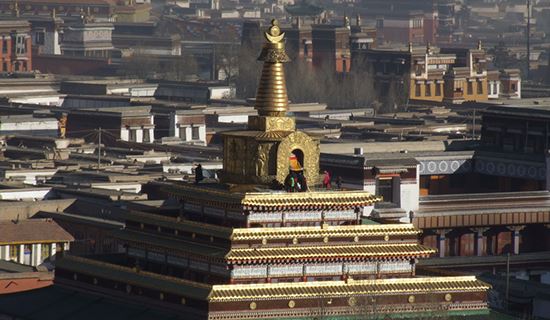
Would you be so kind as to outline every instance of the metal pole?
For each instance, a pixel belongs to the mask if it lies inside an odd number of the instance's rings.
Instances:
[[[97,168],[98,172],[100,170],[101,156],[101,139],[102,129],[103,128],[99,127],[98,132],[98,163]]]
[[[509,291],[510,273],[510,253],[507,253],[506,268],[506,287],[505,291],[506,299],[506,304],[508,304],[509,298]]]
[[[527,0],[527,33],[526,38],[527,44],[527,65],[526,78],[529,79],[530,75],[530,43],[531,15],[531,0]]]

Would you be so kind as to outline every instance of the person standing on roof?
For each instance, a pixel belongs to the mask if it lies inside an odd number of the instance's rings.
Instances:
[[[195,183],[197,184],[204,179],[203,171],[202,167],[203,166],[199,163],[195,169]]]
[[[323,185],[326,190],[331,189],[331,177],[328,171],[325,170],[324,172]]]

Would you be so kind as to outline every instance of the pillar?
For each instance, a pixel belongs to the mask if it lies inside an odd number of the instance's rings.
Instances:
[[[56,253],[56,245],[57,247],[56,243],[52,243],[50,247],[50,259],[51,261],[55,261],[56,255],[55,257]]]
[[[33,244],[32,246],[31,261],[31,265],[33,266],[37,266],[42,263],[41,258],[41,244]]]
[[[0,260],[4,260],[9,261],[10,259],[10,246],[8,245],[3,245],[5,246],[0,246]]]
[[[520,231],[524,229],[525,226],[523,225],[521,226],[510,226],[506,227],[512,232],[512,240],[513,254],[519,254],[520,240],[521,240],[520,235]]]
[[[25,249],[25,245],[21,244],[20,246],[19,244],[19,250],[18,263],[23,264],[24,264]]]
[[[452,230],[448,229],[439,229],[435,231],[438,237],[438,243],[439,257],[445,257],[446,255],[446,234],[450,232]]]
[[[484,238],[484,233],[490,229],[487,227],[481,227],[479,228],[472,228],[472,230],[475,234],[475,245],[476,255],[478,256],[482,256],[486,254],[486,242]]]

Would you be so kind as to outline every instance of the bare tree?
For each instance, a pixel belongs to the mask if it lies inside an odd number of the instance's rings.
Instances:
[[[236,84],[237,96],[241,98],[248,98],[255,97],[262,64],[256,61],[258,56],[258,51],[250,45],[244,44],[239,51],[238,64],[238,74],[236,77]]]
[[[188,78],[189,76],[197,74],[198,70],[197,62],[191,55],[183,54],[180,56],[164,56],[148,55],[145,51],[138,48],[134,52],[129,58],[124,58],[118,71],[121,76],[141,78],[160,78],[168,80],[182,81]]]
[[[214,69],[217,74],[214,77],[216,80],[220,74],[224,77],[218,80],[225,80],[228,84],[237,81],[237,76],[239,72],[239,56],[240,46],[235,44],[230,44],[228,45],[216,45],[214,48]]]

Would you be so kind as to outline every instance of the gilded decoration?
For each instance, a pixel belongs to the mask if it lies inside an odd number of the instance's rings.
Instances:
[[[298,151],[303,154],[303,161],[304,175],[311,186],[317,183],[319,178],[319,156],[320,152],[319,145],[319,141],[314,140],[308,135],[297,130],[285,138],[278,146],[277,159],[277,180],[282,183],[283,183],[289,172],[289,158],[292,153]]]
[[[285,116],[250,116],[249,119],[248,126],[249,130],[256,130],[269,132],[270,131],[295,131],[295,122],[294,118]]]
[[[267,162],[269,157],[270,145],[266,144],[259,144],[258,147],[256,154],[254,155],[254,159],[253,163],[255,164],[255,174],[258,176],[262,176],[267,175],[267,167],[268,163]]]

